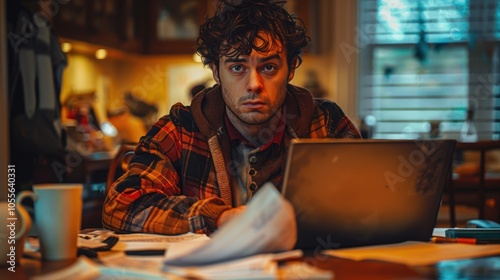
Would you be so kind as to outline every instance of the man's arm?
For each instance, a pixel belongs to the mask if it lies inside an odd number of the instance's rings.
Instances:
[[[136,149],[136,154],[131,161],[127,172],[112,185],[105,200],[103,212],[103,225],[112,230],[130,232],[143,232],[169,234],[177,234],[189,232],[202,232],[209,233],[217,229],[217,219],[222,212],[231,208],[222,201],[216,194],[218,190],[215,182],[204,182],[205,186],[193,186],[194,182],[184,182],[184,186],[180,188],[181,176],[174,165],[183,162],[189,161],[189,154],[195,152],[186,148],[185,134],[183,136],[168,117],[160,120],[141,141]],[[184,192],[187,184],[192,184],[191,189],[197,191],[188,196]],[[179,140],[183,137],[184,144]],[[194,141],[188,141],[191,145]],[[204,199],[199,197],[209,197]],[[181,160],[182,156],[186,157]]]

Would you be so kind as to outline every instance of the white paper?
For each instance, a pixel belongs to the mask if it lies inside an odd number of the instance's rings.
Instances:
[[[450,228],[434,228],[432,235],[432,236],[445,237],[445,232]]]
[[[303,252],[300,250],[294,250],[273,254],[260,254],[225,262],[221,262],[211,265],[182,267],[172,266],[165,266],[164,271],[188,278],[205,279],[219,279],[217,280],[228,279],[232,280],[241,279],[276,279],[280,275],[285,275],[287,271],[280,272],[277,265],[277,261],[303,257]],[[311,272],[312,268],[306,271]],[[291,279],[289,278],[280,278],[283,279]],[[299,271],[293,271],[297,273]]]
[[[87,258],[81,255],[74,264],[66,268],[49,273],[35,276],[31,279],[36,280],[58,280],[75,279],[84,280],[89,279],[94,279],[100,275],[99,267],[94,262]]]
[[[416,266],[434,264],[444,260],[471,258],[500,254],[500,245],[478,245],[470,244],[448,243],[437,244],[424,242],[409,241],[395,244],[361,247],[346,249],[325,250],[321,253],[337,257],[355,260],[378,260],[399,263]]]
[[[183,246],[189,246],[185,244],[187,244],[199,240],[208,240],[210,239],[207,235],[203,234],[199,234],[189,233],[178,235],[169,236],[156,234],[135,233],[133,234],[117,234],[119,241],[112,247],[111,251],[122,251],[143,250],[166,249],[173,243],[183,243]]]
[[[295,215],[292,205],[284,199],[275,187],[270,183],[266,183],[248,204],[246,209],[241,215],[225,224],[206,241],[192,242],[187,246],[175,243],[171,244],[166,253],[165,264],[173,266],[187,266],[204,265],[241,258],[253,255],[286,251],[293,248],[296,242],[297,236]]]
[[[161,256],[130,256],[118,252],[100,257],[100,261],[104,266],[98,267],[102,275],[95,280],[120,279],[215,279],[219,280],[228,279],[234,280],[241,279],[312,279],[307,277],[313,275],[315,279],[326,279],[315,277],[330,273],[310,267],[306,268],[307,264],[294,263],[285,266],[286,269],[282,272],[277,266],[277,261],[301,257],[303,254],[301,250],[294,250],[281,253],[256,255],[227,262],[212,265],[188,267],[177,267],[169,266],[163,267],[163,262],[164,258]],[[291,277],[293,275],[301,275],[301,278]]]
[[[219,263],[211,265],[199,266],[178,267],[176,266],[165,266],[164,271],[188,278],[195,279],[220,279],[218,280],[227,279],[233,280],[240,279],[262,279],[276,279],[277,263],[273,259],[272,254],[263,254],[261,255],[256,255],[227,262]]]
[[[181,242],[193,240],[198,239],[209,239],[208,235],[202,234],[189,233],[177,235],[164,235],[158,234],[136,233],[132,233],[130,234],[116,234],[119,238],[120,241],[125,242],[150,242],[155,243],[153,242],[168,243]]]
[[[329,280],[334,279],[334,275],[333,271],[320,269],[303,262],[289,262],[278,268],[278,275],[277,279],[296,280],[303,280],[307,279],[322,280],[322,279]]]
[[[80,248],[85,248],[94,249],[104,247],[108,245],[100,240],[96,239],[84,239],[79,236],[79,238],[77,238],[77,247]],[[25,244],[25,250],[29,252],[35,251],[34,252],[41,250],[40,249],[40,243],[39,238],[35,237],[30,237],[26,239]]]
[[[301,250],[294,250],[281,253],[271,254],[261,254],[226,262],[218,263],[211,265],[183,267],[165,266],[164,270],[171,274],[173,274],[190,279],[213,279],[222,280],[226,279],[230,280],[245,279],[318,279],[333,279],[334,275],[331,271],[320,269],[299,261],[287,261],[285,264],[278,267],[277,261],[302,257],[303,254]]]
[[[94,249],[101,248],[107,246],[107,244],[100,241],[92,240],[88,240],[80,238],[78,238],[77,241],[77,247],[79,248],[83,248]]]
[[[152,279],[165,279],[165,274],[162,270],[163,256],[128,256],[123,253],[115,253],[99,257],[100,262],[105,266],[100,267],[100,270],[103,275],[111,275],[123,277],[123,276],[132,277]]]

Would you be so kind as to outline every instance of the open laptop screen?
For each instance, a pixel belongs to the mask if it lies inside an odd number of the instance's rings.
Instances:
[[[294,139],[289,148],[282,193],[294,206],[297,217],[298,237],[297,248],[315,248],[319,246],[325,249],[401,242],[411,240],[428,241],[435,225],[444,187],[448,179],[456,140],[358,140],[333,139]]]

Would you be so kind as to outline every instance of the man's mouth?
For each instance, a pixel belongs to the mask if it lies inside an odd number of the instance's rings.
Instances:
[[[247,101],[242,104],[245,108],[253,110],[257,110],[263,108],[265,105],[265,103],[258,101]]]

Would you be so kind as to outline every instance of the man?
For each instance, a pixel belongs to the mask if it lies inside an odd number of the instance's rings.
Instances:
[[[360,138],[359,132],[336,104],[327,100],[315,100],[308,91],[289,84],[301,62],[300,54],[309,41],[304,28],[282,8],[283,1],[259,0],[220,0],[216,13],[201,26],[197,44],[197,52],[202,56],[204,64],[210,67],[217,85],[203,90],[194,97],[190,107],[177,104],[172,107],[169,115],[162,117],[141,140],[135,150],[136,154],[129,165],[127,173],[115,182],[108,193],[103,210],[103,222],[105,227],[119,231],[176,234],[191,232],[210,233],[243,210],[245,205],[265,182],[269,181],[281,190],[287,149],[292,138]]]

